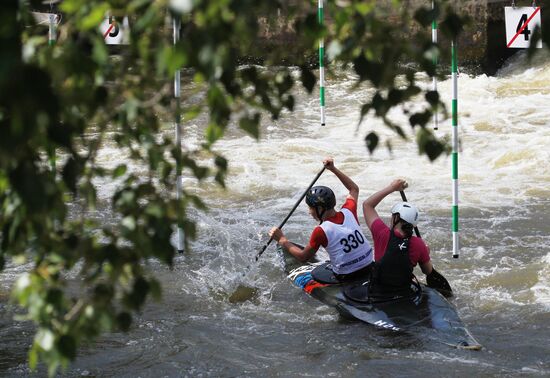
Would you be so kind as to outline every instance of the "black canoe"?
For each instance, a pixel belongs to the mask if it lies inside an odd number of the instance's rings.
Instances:
[[[476,341],[466,328],[453,305],[439,292],[422,284],[412,284],[410,294],[368,298],[368,281],[358,280],[351,282],[332,284],[320,282],[312,277],[312,271],[317,268],[316,274],[327,264],[319,261],[304,264],[299,262],[283,248],[278,248],[284,259],[285,271],[293,283],[311,296],[330,306],[336,308],[341,315],[347,318],[358,319],[379,328],[399,332],[410,332],[421,333],[422,337],[460,349],[477,350],[481,349],[481,345]]]

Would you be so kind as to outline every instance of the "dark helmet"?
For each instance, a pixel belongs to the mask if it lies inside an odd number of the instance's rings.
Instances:
[[[316,186],[311,188],[306,195],[306,204],[311,207],[315,208],[320,207],[327,210],[335,207],[336,203],[335,195],[331,189],[325,186]]]

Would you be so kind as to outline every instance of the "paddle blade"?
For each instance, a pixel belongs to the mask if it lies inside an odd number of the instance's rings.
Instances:
[[[433,268],[432,271],[426,278],[427,286],[436,290],[446,297],[452,297],[453,295],[452,289],[449,283],[444,276],[443,276]]]

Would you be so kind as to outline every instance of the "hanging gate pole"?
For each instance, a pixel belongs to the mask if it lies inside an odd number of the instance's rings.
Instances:
[[[49,15],[48,13],[49,22],[48,43],[51,46],[55,44],[57,37],[57,15],[50,13]]]
[[[50,0],[49,7],[50,5],[50,11],[48,14],[49,27],[48,36],[48,44],[51,46],[55,44],[57,37],[57,21],[58,15],[53,13],[53,4],[52,0]]]
[[[319,77],[320,95],[320,102],[321,122],[321,126],[325,126],[325,82],[324,59],[324,38],[321,38],[319,42],[319,71],[320,79]],[[318,0],[318,21],[320,26],[324,26],[324,8],[323,4],[324,0]]]
[[[435,9],[435,0],[432,0],[432,9],[434,12],[434,17],[432,23],[432,41],[435,46],[438,42],[438,30],[436,14]],[[436,53],[433,58],[433,62],[435,70],[436,71],[432,79],[432,90],[437,93],[437,79],[436,75],[438,62],[438,53]],[[434,130],[438,130],[438,107],[436,106],[434,110],[433,119],[434,126]]]
[[[175,136],[176,148],[178,155],[181,154],[181,136],[180,113],[180,107],[181,81],[180,70],[178,69],[174,75],[174,97],[176,102],[175,119]],[[176,164],[176,198],[179,203],[182,197],[182,174],[181,159],[177,159]],[[173,20],[173,41],[175,46],[179,40],[181,26],[180,21],[174,17]],[[177,247],[178,253],[183,253],[184,247],[184,236],[183,229],[178,226],[177,233]]]
[[[453,40],[451,45],[452,65],[452,145],[452,181],[453,185],[452,202],[452,226],[453,248],[453,258],[458,258],[459,256],[458,202],[458,82],[457,51],[456,40]]]
[[[58,16],[53,13],[53,4],[50,0],[50,13],[48,13],[48,23],[49,27],[48,32],[48,46],[54,46],[56,42],[57,36],[57,22]],[[49,162],[51,170],[54,180],[56,176],[56,152],[55,147],[49,149],[48,153],[49,155]]]

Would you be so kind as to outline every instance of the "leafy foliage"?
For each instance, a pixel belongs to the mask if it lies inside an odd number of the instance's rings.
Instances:
[[[174,199],[176,177],[180,172],[199,181],[213,179],[223,187],[228,161],[211,150],[213,144],[223,136],[227,128],[235,125],[255,138],[261,138],[261,118],[267,115],[276,120],[284,110],[292,111],[295,103],[292,91],[296,82],[289,69],[278,65],[286,48],[262,50],[257,45],[258,35],[268,27],[275,28],[273,15],[283,8],[304,47],[314,52],[319,36],[327,38],[329,59],[355,71],[358,85],[367,80],[376,90],[361,108],[361,118],[371,112],[383,119],[399,136],[406,137],[402,127],[391,123],[388,112],[413,100],[421,102],[420,111],[410,113],[410,125],[419,129],[417,140],[421,151],[433,160],[446,150],[446,143],[437,139],[426,126],[434,107],[441,106],[437,93],[423,92],[414,74],[436,75],[432,59],[441,52],[433,45],[424,29],[434,17],[440,20],[446,38],[456,38],[465,22],[449,6],[417,10],[412,20],[407,12],[406,1],[394,1],[391,9],[380,9],[375,1],[329,1],[327,14],[332,16],[325,29],[318,25],[315,5],[299,2],[231,0],[216,1],[64,0],[59,7],[64,14],[57,43],[49,47],[44,29],[34,25],[29,9],[40,7],[40,1],[4,0],[0,12],[2,57],[0,65],[0,270],[11,261],[31,261],[34,266],[17,280],[12,295],[26,310],[25,318],[35,322],[37,330],[29,355],[30,366],[45,361],[51,375],[75,358],[78,346],[106,331],[131,329],[133,313],[140,310],[148,297],[160,298],[161,286],[147,266],[151,258],[172,266],[175,251],[169,241],[176,225],[184,230],[187,239],[195,237],[195,224],[186,216],[190,206],[205,209],[200,199],[184,189],[181,200]],[[206,142],[198,151],[183,149],[162,130],[165,124],[183,116],[188,120],[203,112],[210,114],[205,130]],[[107,14],[131,19],[130,44],[113,56],[96,27]],[[171,78],[180,68],[192,72],[194,84],[205,92],[202,102],[182,109],[173,99]],[[306,56],[296,56],[292,62],[300,68],[300,82],[309,93],[315,88],[316,76]],[[112,166],[101,162],[102,145],[112,142],[128,163]],[[98,197],[98,182],[117,182],[117,188],[108,199]],[[174,48],[171,37],[171,16],[181,21],[181,38]],[[239,63],[245,58],[260,54],[269,70]],[[378,136],[370,130],[365,141],[371,153],[380,143]],[[212,165],[202,166],[198,161],[198,154],[211,156]],[[101,214],[107,210],[115,221],[105,223]],[[541,36],[548,43],[548,33]]]

